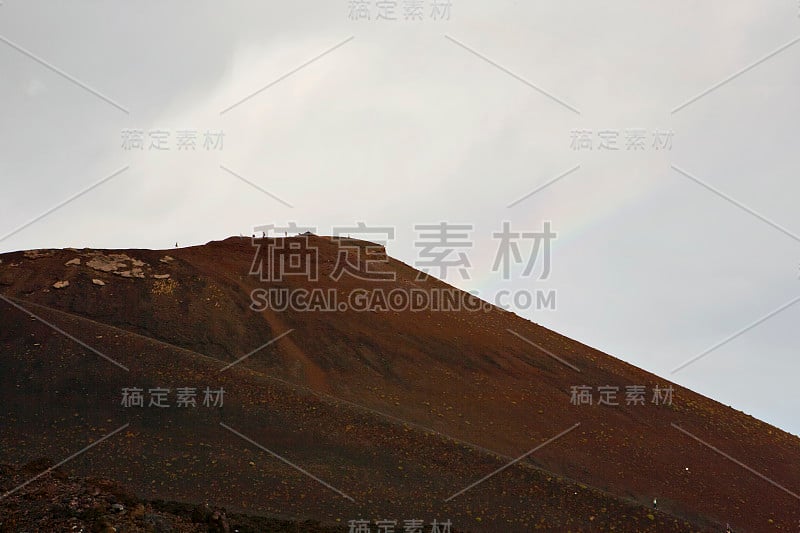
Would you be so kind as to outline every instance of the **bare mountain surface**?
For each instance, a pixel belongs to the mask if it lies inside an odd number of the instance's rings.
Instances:
[[[40,250],[0,255],[0,402],[0,463],[24,464],[43,456],[59,462],[112,432],[118,432],[60,467],[77,475],[110,477],[146,500],[162,499],[224,507],[230,511],[290,520],[315,520],[347,530],[348,520],[361,519],[407,519],[450,521],[460,531],[719,531],[728,521],[736,531],[796,531],[800,513],[800,438],[505,311],[480,304],[471,297],[392,258],[380,265],[381,271],[395,274],[394,281],[367,281],[347,275],[331,281],[342,246],[328,237],[255,240],[236,238],[175,250]],[[383,310],[378,299],[368,311],[251,310],[251,293],[264,288],[333,291],[341,298],[391,291],[457,295],[470,308],[456,311]],[[305,265],[319,271],[317,282],[298,275],[270,282],[250,273],[254,263],[273,268],[264,252],[268,246],[315,246]],[[169,408],[122,406],[123,388],[170,389]],[[617,404],[572,405],[572,386],[618,386]],[[176,407],[175,391],[183,386],[198,388],[197,407]],[[627,405],[625,388],[642,385],[648,393],[643,405]],[[202,391],[224,389],[224,406],[204,406]],[[653,388],[673,387],[671,405],[651,402]],[[33,488],[41,479],[0,500],[0,509]],[[348,242],[361,251],[357,265],[364,271],[368,242]],[[458,492],[500,469],[496,474],[462,493]]]

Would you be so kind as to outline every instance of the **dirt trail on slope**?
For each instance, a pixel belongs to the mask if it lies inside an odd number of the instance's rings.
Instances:
[[[316,390],[327,393],[332,393],[325,371],[301,350],[291,338],[293,332],[282,337],[274,343],[285,367],[291,369],[294,376],[303,379],[308,386]],[[257,287],[251,282],[257,278],[250,276],[243,279],[221,274],[217,256],[207,256],[207,250],[200,248],[189,248],[176,255],[187,261],[211,278],[223,278],[240,289],[243,294],[250,294]],[[269,310],[264,310],[259,313],[273,333],[273,338],[278,337],[290,329],[275,313]],[[258,353],[252,355],[257,358]]]

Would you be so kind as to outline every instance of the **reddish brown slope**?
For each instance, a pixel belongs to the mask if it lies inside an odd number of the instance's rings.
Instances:
[[[221,362],[150,339],[27,302],[21,302],[41,318],[84,339],[104,340],[103,353],[130,369],[127,373],[8,305],[0,305],[0,316],[7,327],[0,336],[3,353],[0,388],[5,409],[0,415],[0,458],[20,464],[42,456],[59,461],[114,431],[120,431],[63,466],[82,475],[99,475],[119,481],[142,497],[208,503],[231,510],[288,519],[315,519],[335,525],[359,518],[412,518],[452,520],[456,530],[487,531],[528,531],[532,529],[589,531],[595,528],[649,531],[711,531],[702,520],[687,520],[649,509],[520,463],[449,503],[444,500],[479,476],[503,466],[509,461],[473,447],[414,427],[242,367],[223,372]],[[143,388],[193,386],[223,387],[228,391],[223,408],[126,408],[119,405],[121,388],[135,385]],[[352,501],[293,469],[228,430],[223,424],[240,432],[347,494]],[[0,501],[0,510],[8,504],[14,512],[38,495],[36,482]],[[579,440],[567,434],[564,444],[575,445]],[[2,490],[15,489],[9,482]]]
[[[248,273],[255,253],[249,239],[230,239],[199,247],[164,252],[126,251],[177,282],[170,295],[154,289],[159,280],[128,278],[105,274],[107,286],[94,287],[89,280],[99,274],[86,266],[63,266],[80,252],[59,251],[48,257],[26,258],[21,254],[7,254],[0,268],[0,283],[5,283],[5,293],[78,314],[230,362],[290,329],[294,331],[246,360],[240,365],[402,418],[514,458],[576,423],[582,424],[570,435],[536,452],[530,460],[541,467],[617,495],[645,503],[658,495],[661,508],[689,518],[702,515],[756,531],[780,527],[787,531],[796,524],[799,501],[675,429],[674,423],[796,493],[800,484],[800,444],[797,438],[682,388],[675,387],[673,406],[572,406],[569,401],[571,385],[646,385],[648,389],[667,382],[590,348],[496,308],[487,312],[341,312],[331,313],[249,311],[250,291],[267,285],[290,288],[309,287],[303,280],[266,284]],[[447,288],[439,280],[417,281],[417,271],[393,259],[386,268],[398,274],[392,288]],[[318,246],[321,280],[334,266],[337,248],[328,238],[313,238],[312,244]],[[320,281],[319,285],[345,293],[387,285],[344,278],[340,282]],[[464,499],[477,505],[488,487],[464,494]],[[43,291],[56,280],[71,280],[67,289]],[[548,351],[580,369],[580,373],[552,359]],[[540,346],[536,349],[507,330],[511,330]],[[160,263],[166,252],[176,261]]]

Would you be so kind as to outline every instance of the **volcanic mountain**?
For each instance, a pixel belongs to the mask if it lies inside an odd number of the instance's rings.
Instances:
[[[372,531],[391,531],[380,520],[396,521],[396,532],[417,521],[427,533],[449,520],[454,531],[724,531],[726,522],[736,531],[797,531],[800,509],[800,438],[475,298],[394,259],[370,242],[305,235],[272,239],[231,238],[189,248],[162,250],[29,250],[0,255],[0,463],[20,465],[45,457],[73,475],[110,478],[143,498],[223,507],[232,512],[298,521],[310,519],[346,532],[367,522]],[[44,476],[23,486],[0,477],[0,511],[12,515],[35,498]]]

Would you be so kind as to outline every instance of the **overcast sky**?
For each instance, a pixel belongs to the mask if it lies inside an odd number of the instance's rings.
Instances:
[[[452,268],[447,281],[493,301],[500,290],[556,292],[556,309],[515,309],[519,314],[797,434],[800,305],[791,305],[800,294],[799,153],[796,146],[800,113],[800,15],[797,0],[639,2],[464,0],[423,0],[419,17],[411,1],[225,2],[182,1],[148,2],[1,0],[0,5],[0,251],[53,247],[164,248],[197,244],[253,231],[260,224],[316,226],[321,234],[356,222],[397,228],[388,252],[411,265],[419,259],[417,224],[471,224],[468,280]],[[508,281],[492,269],[504,220],[513,231],[541,231],[546,220],[554,232],[549,278],[525,277],[519,264]],[[763,321],[675,372],[676,368],[768,316]],[[142,130],[144,147],[136,150],[135,135],[124,130]],[[187,132],[196,132],[196,149],[186,149]]]

